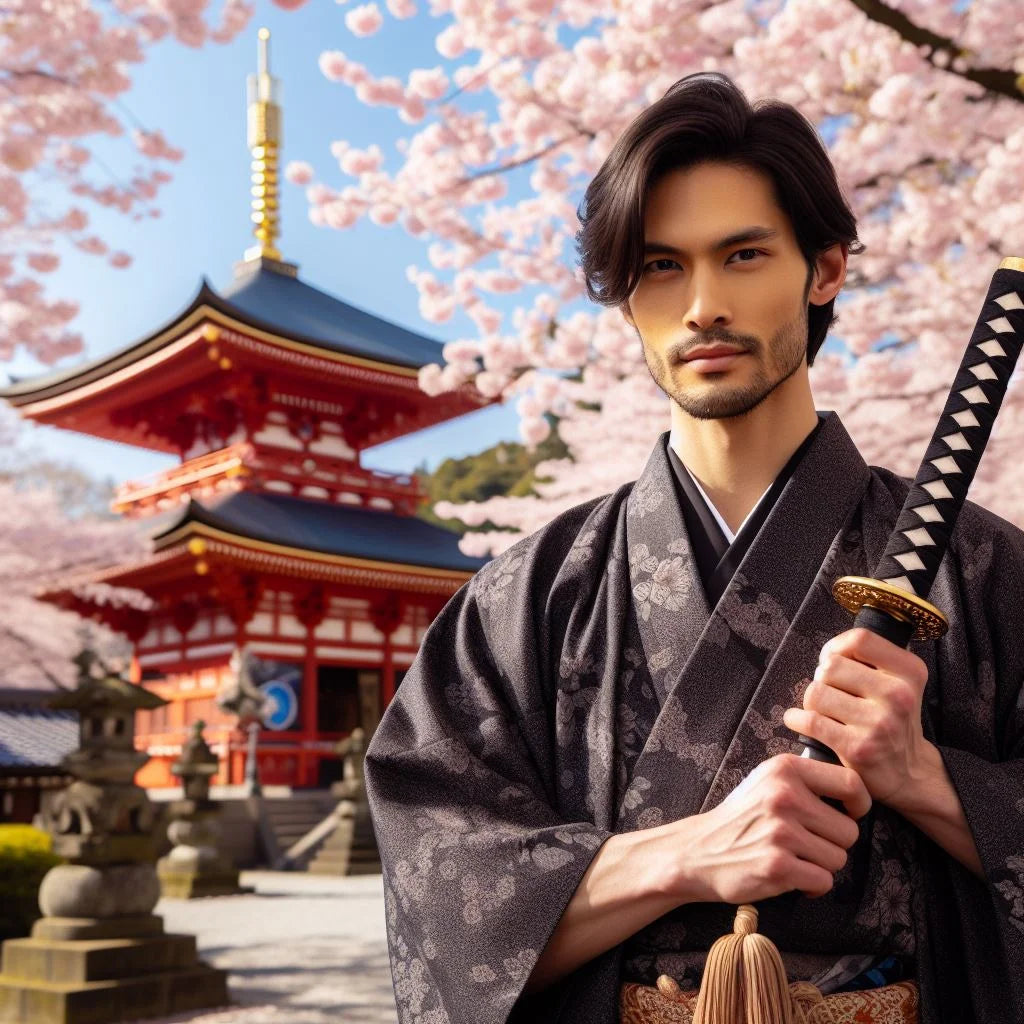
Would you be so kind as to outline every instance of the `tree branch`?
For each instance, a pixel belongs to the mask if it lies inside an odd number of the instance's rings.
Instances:
[[[1013,71],[990,67],[970,68],[960,71],[953,66],[953,60],[967,56],[962,48],[954,41],[915,24],[903,13],[889,6],[881,0],[849,0],[871,20],[893,29],[902,39],[915,45],[929,47],[928,61],[939,69],[966,79],[980,85],[988,92],[1024,102],[1024,76]],[[944,53],[949,58],[946,66],[936,61],[937,53]]]
[[[452,187],[453,190],[460,188],[474,181],[504,173],[526,165],[540,159],[574,139],[576,135],[571,135],[553,141],[539,150],[520,158],[472,173],[463,178]]]
[[[13,68],[0,68],[0,83],[10,89],[12,81],[33,78],[38,78],[58,84],[68,88],[76,88],[76,84],[68,78],[40,68],[17,69]]]

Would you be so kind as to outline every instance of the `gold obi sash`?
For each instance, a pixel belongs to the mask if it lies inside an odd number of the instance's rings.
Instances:
[[[793,1024],[918,1024],[919,993],[914,981],[901,981],[878,988],[822,995],[814,985],[807,982],[797,982],[788,986],[793,1006]],[[698,995],[696,991],[682,991],[674,980],[663,974],[655,987],[629,982],[621,985],[619,1005],[621,1024],[692,1024]]]

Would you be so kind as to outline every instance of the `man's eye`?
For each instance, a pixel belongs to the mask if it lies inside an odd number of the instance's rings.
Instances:
[[[736,251],[731,258],[737,262],[749,262],[763,254],[761,250],[752,248],[747,248]]]
[[[675,260],[668,258],[659,258],[651,261],[645,265],[644,270],[646,271],[663,272],[679,268],[679,264]]]

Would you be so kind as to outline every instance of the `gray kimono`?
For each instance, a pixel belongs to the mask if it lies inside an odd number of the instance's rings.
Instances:
[[[900,509],[907,484],[887,471],[867,468],[836,415],[827,415],[714,609],[707,607],[661,437],[639,481],[568,511],[488,564],[454,596],[433,624],[367,751],[366,780],[384,871],[387,921],[395,992],[401,1024],[491,1024],[517,1019],[600,1024],[617,1020],[617,990],[623,979],[653,983],[662,972],[695,987],[710,943],[730,929],[735,908],[721,904],[683,905],[539,994],[524,997],[523,986],[595,853],[608,836],[681,819],[716,806],[761,760],[798,747],[781,720],[784,709],[798,704],[824,642],[853,624],[829,594],[832,582],[842,575],[870,575]],[[899,956],[920,982],[924,1022],[1024,1021],[1024,533],[975,505],[965,508],[930,598],[951,620],[950,632],[938,643],[912,645],[931,669],[924,707],[924,734],[939,746],[965,809],[987,875],[982,882],[893,811],[875,804],[831,893],[814,901],[794,893],[761,903],[761,928],[781,949],[792,979],[819,979],[845,957]]]

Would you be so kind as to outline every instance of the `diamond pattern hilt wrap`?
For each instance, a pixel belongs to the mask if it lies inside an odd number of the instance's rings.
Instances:
[[[905,647],[911,639],[937,638],[945,632],[946,618],[927,599],[991,431],[1024,342],[1024,257],[1004,258],[994,275],[983,306],[935,430],[873,578],[844,577],[832,587],[837,600],[857,615],[856,625],[863,626]],[[815,741],[800,737],[805,746],[804,756],[839,763],[833,752]]]
[[[1004,259],[994,276],[976,326],[925,455],[883,555],[873,574],[874,578],[926,600],[958,516],[978,466],[1024,341],[1024,259]]]

